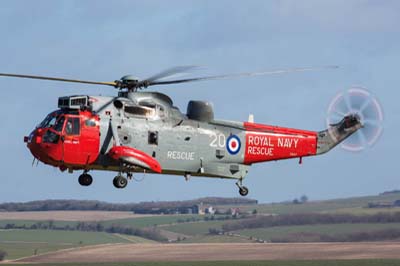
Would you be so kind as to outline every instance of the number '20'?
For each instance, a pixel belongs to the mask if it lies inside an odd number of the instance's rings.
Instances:
[[[224,134],[216,134],[211,136],[212,139],[210,145],[212,147],[218,148],[217,147],[221,148],[225,147],[226,143],[226,138]]]

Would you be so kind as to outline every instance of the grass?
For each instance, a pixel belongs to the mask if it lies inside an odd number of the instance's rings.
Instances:
[[[214,228],[221,229],[221,226],[228,221],[200,221],[198,222],[188,223],[184,223],[168,226],[163,226],[162,229],[169,231],[170,231],[187,235],[193,235],[208,234],[209,232],[209,228]]]
[[[97,244],[110,243],[127,242],[122,240],[117,236],[102,232],[91,232],[69,231],[40,230],[9,230],[5,231],[0,231],[0,242],[10,241],[31,242],[44,242],[52,244],[66,243],[77,244]]]
[[[362,214],[362,210],[367,210],[373,213],[385,211],[400,211],[400,208],[382,209],[372,209],[364,208],[371,202],[393,202],[396,200],[400,199],[400,193],[389,193],[391,194],[359,197],[318,201],[312,201],[304,204],[280,203],[273,203],[253,205],[231,206],[219,206],[222,208],[227,209],[231,207],[238,207],[244,211],[251,211],[256,209],[258,213],[277,214],[309,213],[312,212],[334,212],[340,210],[341,212],[352,213],[355,209]]]
[[[114,234],[114,235],[131,243],[160,243],[155,241],[149,239],[143,238],[136,236],[130,235],[118,234]],[[121,242],[123,242],[122,240]]]
[[[119,236],[101,232],[90,232],[68,231],[36,230],[9,230],[5,231],[0,231],[0,249],[6,251],[8,254],[7,259],[13,259],[32,255],[36,252],[38,254],[50,251],[54,251],[60,249],[75,247],[85,245],[89,245],[111,243],[129,243],[130,241]]]
[[[370,231],[386,229],[392,228],[396,229],[400,229],[400,223],[387,223],[367,224],[363,223],[359,224],[353,224],[348,223],[344,224],[331,224],[309,225],[287,226],[280,226],[267,228],[251,229],[240,230],[234,232],[243,236],[258,238],[265,240],[271,240],[271,238],[279,237],[283,237],[295,233],[312,233],[334,235],[352,233],[363,231]]]
[[[396,266],[400,265],[400,260],[382,259],[369,259],[367,260],[326,260],[298,261],[213,261],[179,262],[139,262],[117,263],[68,263],[36,264],[22,264],[25,266],[48,266],[52,265],[57,266],[118,266]],[[4,266],[19,265],[21,264],[1,264]]]
[[[77,245],[67,244],[59,244],[37,243],[4,243],[0,242],[0,250],[6,251],[7,253],[6,259],[10,260],[25,257],[57,250],[75,247]]]
[[[250,240],[246,237],[231,236],[225,235],[196,235],[198,236],[191,237],[179,242],[180,243],[246,243],[255,242]]]
[[[102,222],[103,225],[113,225],[111,224],[127,225],[138,228],[148,227],[161,225],[178,223],[179,220],[185,220],[194,218],[197,219],[203,219],[204,217],[205,216],[197,215],[161,215],[159,216],[143,217],[112,220]]]
[[[100,223],[106,226],[114,224],[131,226],[137,228],[150,227],[156,225],[168,225],[178,223],[178,221],[185,221],[188,219],[204,219],[205,216],[199,215],[160,215],[158,216],[141,217],[133,218],[118,219],[114,220],[102,221]],[[29,227],[34,224],[40,222],[44,224],[48,224],[49,220],[45,221],[29,220],[0,220],[0,227],[4,227],[8,224],[14,224],[17,226],[24,226]],[[55,227],[64,227],[67,225],[73,227],[79,222],[73,221],[52,221]]]
[[[36,220],[0,220],[0,227],[4,227],[8,224],[13,224],[17,226],[23,226],[30,227],[31,225],[39,223],[48,224],[50,220],[42,220],[44,221]],[[73,227],[79,222],[73,221],[51,221],[55,227],[64,227],[67,225],[71,226],[69,227]]]

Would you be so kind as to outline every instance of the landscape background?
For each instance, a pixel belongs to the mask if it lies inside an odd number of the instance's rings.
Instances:
[[[244,198],[222,198],[210,197],[187,201],[130,203],[122,204],[93,201],[65,200],[51,200],[20,203],[0,203],[0,258],[15,262],[56,262],[54,256],[62,256],[64,251],[67,257],[69,252],[78,252],[82,249],[100,249],[107,245],[107,249],[118,249],[124,244],[137,244],[136,249],[161,243],[165,245],[213,243],[323,243],[356,243],[360,242],[379,243],[383,241],[396,242],[400,239],[400,191],[387,191],[374,196],[359,197],[318,201],[309,201],[306,195],[280,203],[259,204],[256,200]],[[192,260],[190,256],[184,256],[188,260]],[[296,259],[305,259],[299,255]],[[92,257],[88,254],[85,259]]]

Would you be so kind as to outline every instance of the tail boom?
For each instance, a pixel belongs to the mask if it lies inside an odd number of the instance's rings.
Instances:
[[[246,142],[244,158],[244,163],[249,164],[268,161],[286,159],[300,157],[311,156],[316,154],[317,144],[317,132],[280,127],[259,124],[251,123],[246,123],[244,124],[246,131]]]
[[[249,164],[269,161],[311,156],[322,154],[327,152],[343,141],[362,127],[359,116],[351,114],[343,118],[339,123],[332,125],[327,129],[319,132],[313,131],[295,129],[273,126],[258,124],[247,122],[244,125],[246,132],[245,136],[246,140],[244,155],[244,163]]]

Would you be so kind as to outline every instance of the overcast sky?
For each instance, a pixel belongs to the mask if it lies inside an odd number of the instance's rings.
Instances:
[[[349,153],[338,148],[322,156],[305,158],[301,167],[296,159],[253,165],[244,183],[250,190],[249,197],[265,202],[288,200],[306,194],[311,200],[374,194],[400,187],[399,149],[400,113],[399,97],[400,27],[400,1],[349,1],[345,0],[325,1],[140,1],[2,1],[0,9],[0,72],[12,72],[106,81],[112,81],[126,74],[145,77],[170,67],[180,65],[200,65],[206,68],[197,74],[217,74],[267,70],[279,68],[328,65],[339,65],[340,69],[260,77],[206,82],[154,88],[171,96],[178,107],[184,112],[189,99],[208,100],[214,104],[216,118],[245,121],[252,112],[257,122],[311,130],[324,129],[327,109],[332,97],[354,85],[361,85],[376,95],[384,109],[384,132],[377,145],[361,153]],[[89,187],[81,187],[76,180],[80,173],[68,174],[42,164],[32,167],[32,156],[22,140],[50,112],[56,109],[58,96],[74,94],[115,95],[114,89],[85,85],[5,78],[0,78],[2,126],[0,132],[1,153],[0,202],[66,198],[124,202],[163,200],[179,200],[210,196],[239,196],[234,181],[193,177],[188,183],[180,176],[146,175],[142,182],[130,182],[125,190],[117,190],[112,186],[113,172],[92,172],[94,183]]]

